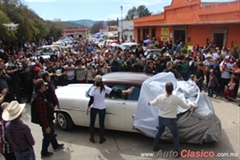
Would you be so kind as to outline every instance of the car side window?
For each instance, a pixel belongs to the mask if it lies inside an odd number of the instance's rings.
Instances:
[[[140,88],[135,86],[132,86],[127,89],[131,91],[132,92],[126,94],[128,94],[128,100],[130,100],[137,101],[139,97],[140,93]]]
[[[122,90],[125,90],[126,88],[126,86],[122,85],[107,85],[115,92],[111,92],[108,96],[107,94],[106,98],[111,99],[115,99],[119,100],[120,99],[124,99],[124,95],[122,94]]]

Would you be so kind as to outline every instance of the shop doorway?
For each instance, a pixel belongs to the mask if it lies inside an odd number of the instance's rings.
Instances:
[[[221,49],[223,47],[224,39],[224,34],[222,33],[215,33],[214,35],[214,39],[213,43],[217,46],[215,47],[219,47]]]
[[[153,37],[156,38],[156,29],[154,28],[152,28],[152,39]]]
[[[138,28],[138,42],[142,41],[141,40],[140,35],[140,28]]]
[[[143,40],[150,38],[148,37],[149,33],[149,32],[150,31],[146,28],[147,29],[143,29]]]
[[[226,28],[214,28],[213,30],[212,28],[211,41],[211,42],[221,49],[221,48],[226,46],[227,42],[228,29]]]
[[[176,44],[179,44],[181,42],[185,43],[185,41],[186,31],[184,30],[175,30],[174,33],[174,40]]]

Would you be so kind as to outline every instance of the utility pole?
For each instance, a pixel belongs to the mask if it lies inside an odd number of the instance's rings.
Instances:
[[[123,44],[123,19],[122,14],[123,6],[119,7],[121,8],[121,40]]]

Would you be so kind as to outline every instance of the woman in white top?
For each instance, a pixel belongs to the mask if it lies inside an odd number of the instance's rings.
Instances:
[[[98,115],[99,113],[99,117],[100,135],[100,139],[99,143],[102,144],[106,140],[104,137],[104,129],[105,131],[104,123],[106,112],[106,107],[104,99],[105,99],[105,94],[111,94],[109,93],[113,90],[112,89],[104,85],[103,80],[102,82],[102,77],[101,75],[97,75],[94,80],[94,85],[91,89],[89,93],[90,99],[88,106],[88,107],[86,110],[86,115],[88,115],[89,109],[90,108],[91,108],[90,113],[90,138],[89,140],[93,143],[95,143],[94,136],[94,126],[97,113]]]

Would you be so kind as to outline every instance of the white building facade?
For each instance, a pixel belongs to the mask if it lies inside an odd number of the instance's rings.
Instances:
[[[118,27],[119,25],[119,30],[120,34],[122,34],[125,41],[126,42],[132,42],[134,38],[134,24],[132,20],[122,20],[124,21],[119,21]]]

